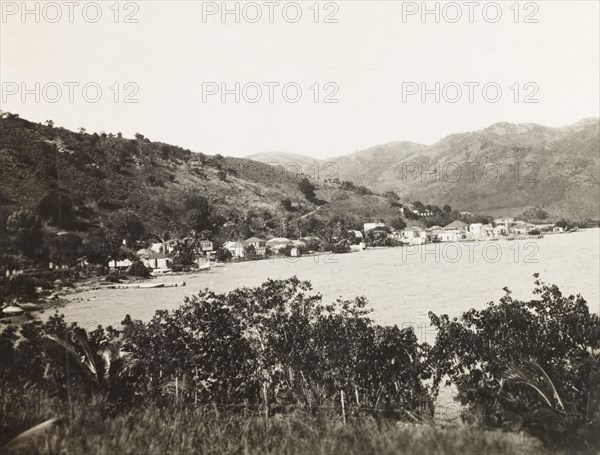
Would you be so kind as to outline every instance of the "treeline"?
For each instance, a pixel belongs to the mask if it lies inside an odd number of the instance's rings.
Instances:
[[[0,333],[0,382],[3,390],[46,395],[58,404],[47,412],[47,418],[56,417],[53,412],[73,413],[72,406],[85,407],[93,404],[103,412],[117,416],[150,405],[161,407],[176,404],[193,409],[209,406],[231,413],[257,412],[266,418],[302,410],[315,413],[324,408],[337,410],[346,420],[368,415],[381,419],[428,422],[435,413],[434,403],[442,380],[456,386],[464,420],[483,429],[523,430],[543,440],[548,447],[593,454],[600,448],[600,321],[580,296],[564,296],[557,287],[544,284],[536,278],[535,299],[528,301],[514,300],[507,289],[505,297],[481,310],[470,310],[457,319],[429,313],[432,325],[438,330],[435,344],[420,343],[412,328],[378,325],[369,317],[368,304],[364,297],[324,304],[319,294],[312,293],[309,284],[296,279],[269,281],[256,288],[241,288],[224,295],[206,291],[186,299],[184,305],[173,311],[158,311],[148,323],[125,318],[120,329],[98,327],[89,333],[55,315],[46,323],[30,322],[19,328],[9,327]],[[0,434],[8,432],[5,419]]]
[[[600,220],[593,220],[592,218],[576,219],[556,218],[551,216],[547,211],[540,207],[535,207],[522,212],[517,218],[517,219],[529,222],[542,224],[549,223],[554,223],[555,226],[564,228],[566,230],[571,230],[575,228],[591,228],[600,227]]]

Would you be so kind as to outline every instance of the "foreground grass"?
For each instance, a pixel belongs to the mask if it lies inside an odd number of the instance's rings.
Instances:
[[[349,417],[345,425],[340,415],[329,410],[312,413],[301,411],[275,415],[267,419],[260,415],[249,411],[224,411],[209,407],[168,406],[164,407],[150,405],[120,413],[107,413],[102,403],[72,406],[71,411],[49,398],[32,390],[29,395],[0,400],[0,447],[19,432],[54,416],[64,416],[51,429],[6,452],[12,454],[54,454],[58,453],[81,454],[166,454],[170,453],[243,454],[400,454],[444,455],[453,454],[469,455],[492,454],[496,455],[539,454],[547,453],[536,440],[514,433],[492,432],[470,427],[442,428],[427,424],[422,425],[408,424],[365,416]]]

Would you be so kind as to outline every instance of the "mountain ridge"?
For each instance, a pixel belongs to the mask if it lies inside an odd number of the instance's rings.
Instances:
[[[306,174],[308,163],[313,167],[329,163],[335,163],[338,180],[348,180],[377,192],[396,191],[403,199],[420,201],[426,204],[448,203],[466,210],[492,214],[516,215],[532,207],[541,207],[557,216],[600,218],[599,196],[600,118],[588,117],[570,125],[550,127],[535,123],[523,123],[497,122],[480,130],[450,134],[430,146],[407,141],[397,141],[375,146],[346,155],[320,160],[296,154],[273,152],[269,157],[272,163],[283,165],[297,164]],[[462,170],[461,178],[456,181],[443,181],[444,171]],[[473,163],[481,165],[480,173],[472,179],[465,179],[465,173]],[[501,174],[496,180],[483,173],[483,169],[500,169]],[[261,156],[250,154],[249,159],[261,160]]]

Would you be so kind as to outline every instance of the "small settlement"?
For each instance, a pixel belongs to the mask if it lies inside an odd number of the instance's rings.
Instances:
[[[445,226],[433,226],[426,228],[416,225],[399,230],[390,229],[384,222],[369,222],[363,224],[363,230],[349,230],[346,241],[348,245],[347,252],[361,251],[366,248],[376,247],[412,245],[422,245],[428,243],[508,240],[531,238],[540,238],[544,234],[565,232],[564,228],[551,225],[537,225],[507,217],[502,217],[489,224],[475,223],[468,224],[457,219]],[[223,243],[219,249],[226,251],[229,259],[235,261],[251,260],[277,256],[298,257],[304,254],[313,254],[312,247],[320,242],[320,238],[312,237],[293,239],[278,237],[264,239],[254,236],[243,240],[233,240]],[[163,243],[154,243],[136,252],[138,259],[155,274],[172,272],[174,246],[186,240],[182,239]],[[211,265],[219,265],[213,243],[207,239],[196,243],[194,254],[196,265],[200,270],[208,270]],[[125,269],[131,266],[132,260],[110,261],[110,267],[114,269]]]

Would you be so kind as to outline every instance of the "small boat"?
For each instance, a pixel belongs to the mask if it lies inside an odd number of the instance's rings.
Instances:
[[[19,315],[24,313],[24,309],[19,306],[15,305],[9,305],[9,306],[2,308],[2,314],[5,316],[14,316]]]
[[[158,284],[152,283],[145,283],[137,285],[132,285],[129,287],[136,288],[145,289],[149,289],[162,288],[166,286],[162,283],[156,283]]]
[[[104,288],[111,289],[155,289],[162,288],[181,287],[187,284],[184,282],[175,282],[173,283],[143,283],[121,284],[108,285]]]
[[[43,306],[39,304],[33,303],[21,303],[23,304],[19,304],[19,307],[26,311],[33,311],[38,310],[43,308]]]
[[[201,271],[210,271],[211,267],[211,264],[209,263],[205,263],[207,264],[200,264],[198,270]]]

